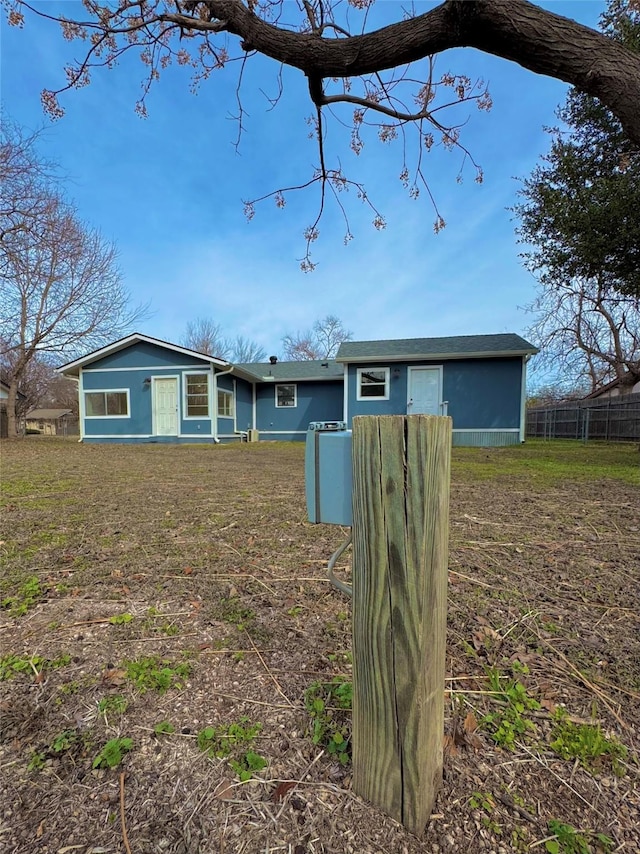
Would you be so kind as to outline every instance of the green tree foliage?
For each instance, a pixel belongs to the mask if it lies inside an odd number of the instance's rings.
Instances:
[[[552,130],[551,150],[524,182],[520,195],[523,201],[514,208],[521,222],[517,230],[520,240],[532,247],[522,254],[524,264],[540,283],[539,295],[529,308],[537,317],[528,333],[542,349],[541,369],[553,365],[572,385],[586,380],[592,390],[611,380],[618,379],[622,391],[629,391],[640,378],[640,175],[640,151],[624,132],[621,123],[600,101],[573,89],[557,113],[564,126]],[[600,21],[605,34],[640,53],[640,8],[630,0],[611,0]]]
[[[521,239],[534,247],[523,255],[527,267],[545,285],[554,287],[574,278],[594,279],[608,290],[640,298],[640,151],[626,135],[619,120],[597,100],[574,89],[570,91],[566,103],[557,113],[565,128],[552,130],[553,137],[551,149],[524,184],[521,194],[524,201],[515,208],[521,222],[518,232]],[[608,35],[640,53],[640,8],[627,0],[611,0],[601,22]]]

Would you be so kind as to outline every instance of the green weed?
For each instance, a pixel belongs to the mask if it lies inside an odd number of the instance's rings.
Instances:
[[[219,612],[220,616],[223,621],[234,625],[241,631],[247,629],[254,623],[256,616],[255,611],[242,605],[241,600],[237,597],[231,597],[220,600],[219,607]]]
[[[314,744],[322,746],[342,764],[346,765],[350,761],[351,745],[351,722],[349,712],[352,707],[352,683],[337,676],[330,682],[315,682],[310,685],[305,694],[305,706],[311,718],[310,734]]]
[[[594,840],[601,851],[608,852],[612,850],[614,843],[612,839],[604,834],[587,831],[579,831],[569,824],[553,819],[548,822],[548,832],[554,836],[545,841],[545,847],[549,854],[591,854],[592,850],[588,839]]]
[[[156,735],[167,734],[171,734],[175,732],[175,726],[168,721],[162,721],[154,725],[154,732]]]
[[[260,723],[251,723],[247,717],[243,717],[236,723],[215,727],[209,726],[200,731],[197,738],[197,742],[199,749],[211,758],[228,758],[239,745],[250,745],[263,727]]]
[[[133,682],[139,692],[144,693],[148,690],[155,690],[163,693],[171,687],[183,687],[183,682],[189,675],[191,671],[190,665],[186,662],[174,664],[166,660],[160,660],[156,656],[123,662],[123,666],[129,679]]]
[[[44,671],[48,669],[60,667],[68,665],[72,657],[68,654],[63,654],[59,658],[52,660],[36,655],[32,656],[19,656],[10,654],[0,658],[0,681],[5,681],[10,679],[19,674],[30,673],[37,677]]]
[[[108,716],[122,714],[126,711],[128,704],[126,698],[120,695],[111,695],[101,698],[97,704],[99,713],[103,715],[106,724],[108,725]]]
[[[126,738],[115,738],[108,741],[99,752],[94,759],[92,765],[93,769],[100,768],[113,768],[118,766],[122,762],[123,756],[133,748],[133,739],[125,737]]]
[[[109,623],[113,625],[120,625],[127,624],[134,620],[134,616],[127,612],[115,615],[109,618]]]
[[[525,716],[527,711],[540,709],[540,704],[529,695],[525,687],[521,682],[503,677],[497,668],[487,668],[487,675],[494,700],[503,705],[498,711],[488,713],[481,720],[481,724],[487,727],[493,740],[500,746],[509,749],[513,749],[518,738],[535,729],[533,723]]]
[[[263,769],[267,764],[267,760],[263,757],[253,751],[249,750],[237,760],[231,759],[229,765],[237,775],[241,782],[245,782],[251,779],[254,773]]]
[[[564,711],[560,710],[556,715],[556,722],[552,734],[551,749],[558,755],[564,759],[578,759],[581,765],[587,770],[592,772],[600,766],[605,758],[610,761],[613,772],[618,776],[623,776],[624,768],[620,762],[627,757],[627,750],[615,737],[606,737],[598,725],[582,724],[576,724],[568,720]]]
[[[17,617],[25,615],[32,606],[42,597],[44,593],[36,576],[32,576],[25,581],[15,596],[10,596],[1,601],[2,607],[8,610],[10,616]]]

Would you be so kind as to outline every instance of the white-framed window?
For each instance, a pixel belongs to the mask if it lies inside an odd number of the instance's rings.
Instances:
[[[125,418],[129,417],[129,389],[115,389],[113,390],[89,391],[84,391],[84,406],[86,418]]]
[[[389,399],[389,389],[390,369],[387,367],[373,367],[369,368],[357,368],[357,400],[385,400]]]
[[[218,417],[227,417],[232,418],[234,415],[234,396],[232,392],[224,389],[218,389],[217,393],[218,411]]]
[[[187,418],[208,418],[210,414],[209,399],[209,375],[205,373],[190,373],[184,375],[185,414]]]
[[[293,408],[297,406],[297,388],[296,384],[277,384],[275,387],[275,404],[277,408]]]

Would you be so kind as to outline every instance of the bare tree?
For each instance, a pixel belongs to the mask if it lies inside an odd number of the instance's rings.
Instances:
[[[266,360],[266,350],[255,342],[242,336],[237,336],[231,344],[231,357],[233,362],[240,363],[245,363],[260,362]]]
[[[353,333],[346,330],[341,320],[333,315],[327,315],[324,319],[316,321],[311,330],[302,333],[288,334],[283,337],[282,342],[286,358],[295,361],[326,359],[334,358],[341,343],[353,339]]]
[[[575,280],[560,287],[550,288],[542,285],[537,299],[528,309],[537,315],[537,320],[527,331],[528,335],[542,349],[534,367],[534,373],[549,372],[563,385],[586,387],[587,392],[593,391],[612,380],[619,380],[621,394],[628,393],[640,378],[640,298],[611,293],[605,281]]]
[[[230,347],[228,341],[223,337],[221,326],[209,318],[199,318],[188,322],[180,343],[184,346],[201,353],[223,359],[227,359],[230,354]]]
[[[257,362],[266,358],[266,351],[254,341],[239,335],[234,338],[224,337],[221,325],[216,323],[210,318],[199,318],[188,322],[185,332],[181,339],[182,345],[198,352],[230,361],[240,363]]]
[[[525,0],[448,0],[421,14],[401,3],[392,4],[398,19],[388,26],[370,29],[372,0],[301,0],[295,3],[273,0],[123,0],[110,4],[84,0],[81,20],[56,17],[46,5],[37,8],[25,0],[7,0],[9,24],[23,26],[26,15],[38,14],[62,25],[64,38],[80,40],[84,47],[79,60],[65,70],[67,84],[42,94],[45,107],[54,118],[64,113],[57,97],[63,90],[87,85],[94,67],[115,68],[123,52],[138,52],[147,70],[138,112],[145,115],[145,99],[151,85],[172,62],[191,68],[195,87],[218,70],[235,66],[239,70],[236,93],[239,134],[246,119],[239,88],[246,62],[257,53],[301,71],[307,78],[319,159],[309,181],[266,194],[283,207],[285,190],[319,187],[318,216],[304,231],[307,248],[301,267],[311,270],[310,246],[318,238],[318,224],[330,196],[346,217],[342,190],[354,188],[359,199],[371,207],[374,226],[382,229],[386,223],[362,185],[343,174],[339,152],[333,156],[326,149],[326,122],[333,117],[351,127],[351,148],[359,154],[365,142],[363,133],[368,127],[384,144],[399,139],[402,144],[400,177],[412,198],[423,189],[435,206],[435,230],[445,225],[430,193],[423,169],[424,158],[433,147],[458,150],[475,167],[477,180],[482,180],[482,172],[461,140],[461,128],[469,117],[458,113],[457,104],[474,104],[481,109],[490,109],[491,99],[484,83],[452,72],[436,75],[433,56],[452,48],[471,47],[517,63],[533,72],[558,78],[601,100],[619,119],[629,138],[640,145],[640,57],[612,38]],[[248,216],[253,216],[254,201],[245,204]],[[346,220],[346,239],[352,237]]]
[[[0,236],[0,325],[3,331],[2,361],[10,377],[7,406],[9,436],[17,436],[16,409],[17,391],[35,360],[49,354],[72,356],[83,350],[101,345],[130,329],[135,321],[146,315],[146,307],[130,308],[130,299],[117,268],[115,248],[80,220],[71,204],[63,199],[57,181],[46,174],[46,168],[38,158],[31,138],[25,138],[4,123],[1,128],[0,161]]]

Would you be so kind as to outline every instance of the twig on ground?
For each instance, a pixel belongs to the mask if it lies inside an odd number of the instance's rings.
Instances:
[[[129,843],[125,819],[125,797],[124,793],[125,773],[123,770],[120,774],[120,812],[123,841],[127,854],[132,854],[132,852]]]
[[[254,650],[258,656],[266,672],[274,684],[278,692],[287,702],[292,709],[295,705],[292,702],[285,694],[276,678],[266,663],[263,657],[257,648],[249,633],[245,631],[245,633]]]

